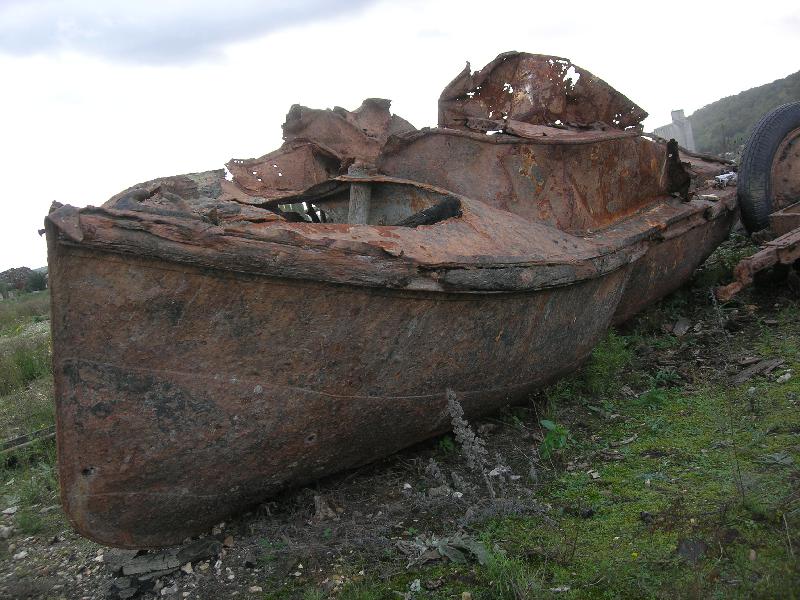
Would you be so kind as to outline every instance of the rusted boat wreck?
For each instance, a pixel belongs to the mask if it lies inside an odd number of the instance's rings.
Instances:
[[[555,57],[506,52],[478,73],[466,69],[441,93],[439,127],[419,130],[389,112],[389,101],[370,99],[356,111],[291,108],[284,129],[285,145],[260,159],[232,160],[224,170],[158,179],[124,191],[99,208],[56,207],[47,218],[59,461],[63,506],[76,529],[92,539],[115,546],[144,547],[174,544],[282,489],[379,458],[449,429],[445,390],[454,390],[469,417],[486,414],[579,367],[611,323],[621,321],[682,284],[728,233],[737,212],[732,190],[704,196],[694,189],[722,169],[721,162],[680,153],[676,145],[643,137],[640,123],[647,113],[591,73]]]

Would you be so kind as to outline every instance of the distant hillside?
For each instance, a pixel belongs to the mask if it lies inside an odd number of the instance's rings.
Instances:
[[[9,296],[10,290],[23,291],[37,291],[46,289],[47,285],[47,267],[43,267],[33,270],[27,267],[19,267],[0,272],[0,298],[5,299]]]
[[[800,71],[787,77],[740,93],[717,101],[698,110],[688,117],[691,123],[697,148],[701,152],[715,154],[735,151],[741,144],[745,143],[753,127],[762,116],[774,108],[785,103],[800,100]]]
[[[9,285],[11,287],[17,289],[23,289],[27,282],[33,272],[33,270],[27,267],[20,267],[18,268],[12,268],[2,272],[0,272],[0,283]]]

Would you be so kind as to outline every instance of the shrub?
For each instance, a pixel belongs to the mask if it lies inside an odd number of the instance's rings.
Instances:
[[[47,278],[45,274],[37,271],[32,271],[28,277],[25,286],[25,290],[29,292],[46,290],[47,286]]]

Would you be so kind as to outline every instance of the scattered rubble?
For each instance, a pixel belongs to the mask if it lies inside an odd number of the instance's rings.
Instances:
[[[739,385],[759,374],[767,375],[786,362],[782,359],[764,359],[752,364],[731,378],[731,385]]]

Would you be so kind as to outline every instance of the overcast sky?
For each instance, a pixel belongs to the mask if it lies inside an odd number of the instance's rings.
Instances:
[[[418,127],[436,125],[436,101],[443,87],[470,61],[475,70],[505,50],[561,55],[598,75],[648,111],[647,130],[669,122],[671,109],[684,108],[687,114],[722,97],[781,78],[800,69],[800,3],[763,0],[756,2],[540,2],[323,0],[259,1],[0,0],[0,116],[0,161],[3,178],[0,224],[0,271],[17,266],[37,267],[46,264],[45,242],[36,234],[52,200],[79,206],[98,205],[124,187],[160,176],[218,168],[230,158],[258,156],[280,146],[281,123],[293,102],[320,108],[338,105],[353,109],[366,97],[392,98],[392,109]]]

